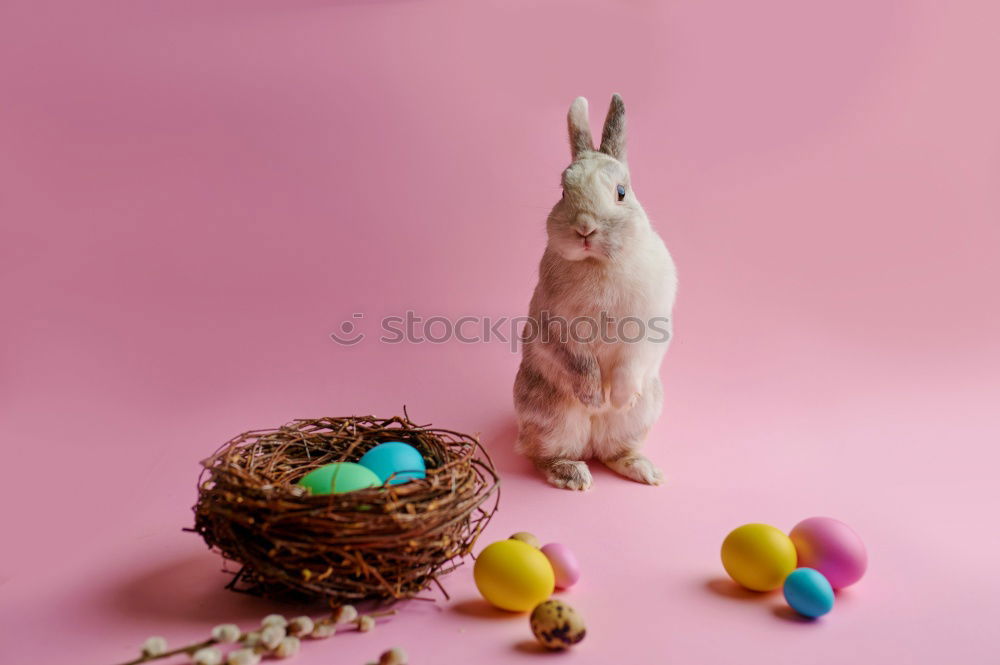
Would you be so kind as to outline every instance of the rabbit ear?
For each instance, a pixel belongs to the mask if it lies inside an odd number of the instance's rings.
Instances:
[[[622,162],[626,161],[626,135],[625,108],[621,96],[617,94],[613,95],[603,128],[600,151],[613,157]]]
[[[568,114],[568,127],[572,158],[577,159],[578,155],[585,151],[593,151],[593,141],[589,125],[588,112],[588,103],[585,97],[578,97],[573,101]]]

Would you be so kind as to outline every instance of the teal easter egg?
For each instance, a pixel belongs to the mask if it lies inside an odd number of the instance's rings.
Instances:
[[[794,610],[807,617],[814,618],[819,617],[831,611],[834,605],[835,599],[833,590],[827,579],[819,571],[809,568],[798,568],[789,574],[785,579],[783,587],[784,595],[788,603]]]
[[[308,488],[313,495],[332,494],[338,494],[363,489],[381,486],[383,483],[373,471],[359,464],[343,462],[329,464],[312,471],[298,481],[298,485]]]
[[[365,453],[359,461],[361,465],[371,470],[380,478],[383,483],[388,480],[391,485],[401,484],[413,479],[424,478],[426,474],[426,467],[422,456],[418,450],[411,445],[398,441],[381,443]]]

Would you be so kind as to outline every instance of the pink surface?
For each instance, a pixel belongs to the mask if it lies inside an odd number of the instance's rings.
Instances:
[[[418,420],[480,433],[503,470],[502,504],[485,541],[524,529],[574,548],[583,569],[582,583],[563,595],[589,622],[588,639],[565,661],[701,663],[983,662],[994,657],[1000,588],[995,572],[998,442],[1000,170],[999,6],[988,2],[797,1],[668,3],[253,0],[150,2],[7,0],[0,5],[0,332],[3,542],[0,558],[0,663],[122,662],[151,633],[178,643],[202,638],[214,623],[295,610],[225,592],[217,558],[181,527],[189,526],[199,460],[232,434],[300,417],[408,410]],[[510,451],[514,433],[510,389],[518,359],[502,343],[335,346],[326,335],[357,311],[370,333],[384,314],[517,315],[525,312],[544,238],[543,221],[567,158],[563,114],[575,95],[589,95],[597,117],[612,91],[622,92],[630,113],[634,188],[675,255],[681,274],[676,341],[663,368],[668,402],[647,450],[668,472],[667,487],[643,488],[596,468],[594,490],[584,495],[550,489]],[[723,581],[718,546],[731,527],[756,520],[787,528],[815,513],[842,518],[864,538],[871,558],[866,579],[840,594],[835,611],[814,624],[795,621],[776,594],[750,597]],[[452,602],[411,603],[373,633],[306,644],[298,663],[363,663],[396,644],[416,663],[500,663],[537,660],[525,617],[496,616],[477,600],[469,565],[446,579]]]

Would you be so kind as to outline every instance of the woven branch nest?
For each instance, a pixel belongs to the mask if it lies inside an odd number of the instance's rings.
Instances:
[[[242,566],[228,587],[260,595],[322,598],[333,605],[364,600],[390,601],[414,597],[434,582],[446,595],[437,578],[457,567],[495,511],[499,497],[499,480],[490,458],[475,436],[417,425],[405,416],[381,419],[370,416],[293,421],[277,429],[250,431],[233,438],[203,462],[193,530],[201,535],[209,547]],[[331,462],[356,461],[371,447],[392,439],[406,442],[420,450],[427,467],[426,478],[395,485],[340,494],[312,496],[295,483],[309,471]]]

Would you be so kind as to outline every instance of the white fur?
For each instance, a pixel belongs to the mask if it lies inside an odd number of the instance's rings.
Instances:
[[[619,97],[614,96],[605,126],[601,149],[613,151],[612,155],[586,148],[591,133],[586,125],[586,100],[579,98],[571,107],[568,118],[573,161],[562,175],[564,195],[547,218],[548,243],[540,264],[538,282],[530,306],[530,317],[540,322],[544,313],[570,321],[581,316],[599,322],[603,314],[616,320],[632,316],[644,322],[669,319],[677,292],[677,276],[672,258],[635,197],[625,161],[624,108]],[[669,342],[650,342],[648,333],[641,342],[623,342],[526,339],[514,392],[520,427],[518,450],[532,459],[554,485],[585,490],[592,482],[585,465],[567,463],[597,457],[617,472],[640,482],[659,484],[663,474],[637,451],[660,413],[663,399],[658,370]],[[625,200],[618,201],[617,185],[625,186]],[[672,322],[662,327],[672,331]]]

